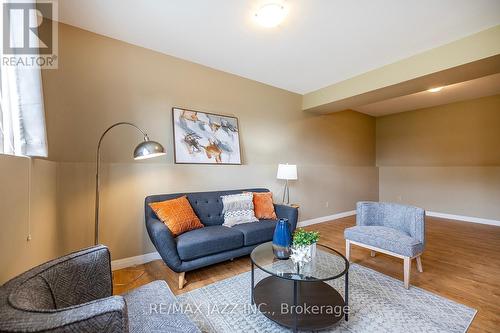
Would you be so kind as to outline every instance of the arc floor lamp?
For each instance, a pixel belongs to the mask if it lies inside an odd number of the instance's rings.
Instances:
[[[96,246],[99,242],[99,199],[100,185],[99,181],[100,165],[100,150],[103,139],[108,132],[115,127],[123,125],[131,126],[141,132],[144,138],[143,142],[139,143],[134,150],[133,156],[135,160],[146,159],[166,155],[164,147],[160,143],[150,140],[148,136],[144,131],[134,124],[129,122],[119,122],[110,126],[104,131],[99,140],[97,149],[96,170],[95,212],[95,237],[94,242]]]

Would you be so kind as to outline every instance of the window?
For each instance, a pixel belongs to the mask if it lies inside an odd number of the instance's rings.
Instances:
[[[26,67],[22,65],[11,65],[1,60],[0,65],[0,153],[24,156],[30,156],[47,157],[47,146],[41,74],[40,67]],[[11,18],[9,20],[10,40],[22,40],[25,29],[23,20]],[[4,54],[3,43],[0,43],[2,59],[13,55]],[[32,10],[32,15],[37,15]]]

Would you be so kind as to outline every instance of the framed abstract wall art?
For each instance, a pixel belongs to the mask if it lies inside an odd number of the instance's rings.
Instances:
[[[176,164],[221,164],[240,165],[241,161],[240,140],[239,135],[238,118],[174,107],[172,110],[174,141],[174,159]]]

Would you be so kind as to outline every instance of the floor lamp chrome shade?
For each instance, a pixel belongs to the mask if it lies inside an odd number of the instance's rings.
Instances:
[[[144,138],[142,142],[138,144],[134,151],[133,156],[135,160],[141,160],[161,156],[166,154],[164,147],[158,142],[150,140],[147,134],[135,124],[127,122],[118,122],[106,129],[101,136],[98,143],[96,162],[96,181],[95,204],[95,235],[94,242],[96,246],[99,242],[99,206],[100,202],[99,198],[100,188],[100,150],[103,139],[108,132],[115,127],[122,125],[130,126],[141,132]]]
[[[157,157],[163,155],[165,155],[165,152],[163,146],[157,142],[150,140],[146,136],[143,142],[141,143],[135,148],[134,153],[134,158],[135,160],[139,160]]]
[[[278,167],[277,175],[277,179],[284,180],[286,180],[283,195],[282,203],[285,204],[289,204],[290,199],[289,190],[289,180],[296,180],[298,179],[297,174],[297,166],[295,165],[283,164],[279,164]]]

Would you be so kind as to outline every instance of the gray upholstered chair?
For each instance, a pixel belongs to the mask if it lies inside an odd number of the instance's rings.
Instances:
[[[198,328],[183,314],[164,312],[176,299],[164,281],[155,281],[122,296],[112,296],[112,277],[110,265],[110,254],[105,246],[96,246],[61,257],[36,267],[9,281],[0,287],[0,332],[184,332],[199,332]]]
[[[346,240],[346,256],[349,261],[350,254],[350,245],[354,244],[371,250],[371,255],[374,256],[376,251],[404,259],[404,282],[405,288],[409,289],[410,279],[411,260],[415,258],[417,263],[417,268],[419,272],[423,272],[421,257],[425,243],[425,211],[421,208],[410,206],[391,203],[365,202],[357,202],[357,209],[356,226],[348,228],[344,231],[344,236]]]

